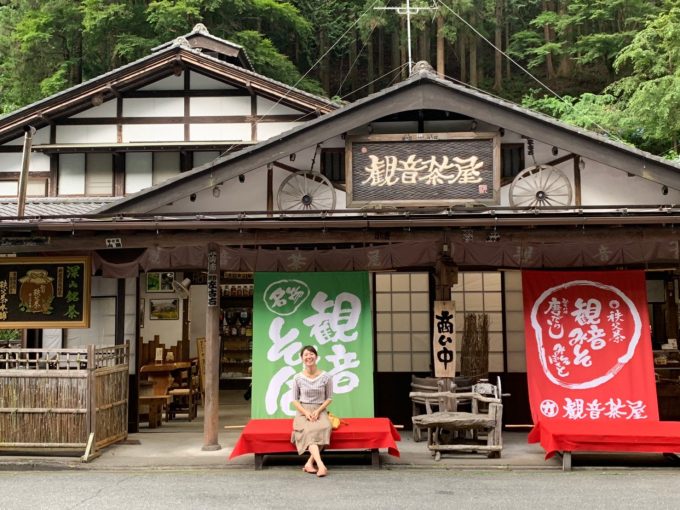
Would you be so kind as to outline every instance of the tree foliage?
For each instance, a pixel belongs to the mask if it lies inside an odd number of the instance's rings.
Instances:
[[[244,45],[258,72],[314,93],[355,99],[406,77],[406,17],[399,0],[9,0],[0,0],[0,113],[10,111],[149,54],[153,47],[190,31],[197,22],[204,23],[213,35]],[[606,133],[657,153],[676,151],[680,128],[678,64],[680,0],[410,0],[413,8],[423,8],[411,17],[411,47],[414,60],[427,59],[447,77],[498,93],[509,99],[525,103],[571,123]],[[528,91],[538,81],[547,84],[543,91]],[[547,89],[556,91],[563,97],[542,97]],[[513,60],[496,58],[498,50],[509,54]]]

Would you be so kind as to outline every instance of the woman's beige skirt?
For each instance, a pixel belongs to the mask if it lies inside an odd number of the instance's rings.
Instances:
[[[307,450],[310,445],[316,444],[321,449],[329,445],[332,428],[326,411],[324,410],[321,414],[316,422],[308,421],[304,415],[298,412],[294,418],[293,425],[292,441],[296,446],[298,454],[302,455]],[[320,404],[308,404],[302,403],[302,407],[311,412],[318,408]]]

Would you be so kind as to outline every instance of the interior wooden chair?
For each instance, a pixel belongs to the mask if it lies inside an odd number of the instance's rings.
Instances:
[[[198,375],[198,361],[195,359],[191,361],[191,367],[185,370],[181,370],[174,386],[167,393],[172,397],[172,401],[169,407],[169,419],[175,419],[178,413],[186,414],[189,421],[192,421],[197,416],[198,398],[198,389],[197,385]]]

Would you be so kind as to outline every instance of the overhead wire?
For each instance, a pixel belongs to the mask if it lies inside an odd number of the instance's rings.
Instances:
[[[365,9],[362,13],[343,33],[316,61],[296,82],[294,85],[290,86],[287,92],[278,99],[275,103],[271,105],[267,112],[257,118],[254,123],[254,127],[257,127],[261,120],[268,116],[270,112],[298,86],[307,76],[343,39],[378,2],[380,0],[374,0],[372,4]],[[211,163],[229,154],[234,149],[235,145],[233,145],[213,159]],[[300,117],[305,118],[311,112]]]
[[[499,48],[450,7],[441,0],[435,0],[449,11],[462,22],[479,37],[508,60],[542,87],[565,104],[572,108],[574,107],[572,104],[525,68],[505,52]],[[622,141],[619,137],[609,132],[602,126],[593,120],[593,124],[609,137],[618,141]],[[488,94],[485,90],[484,92]]]

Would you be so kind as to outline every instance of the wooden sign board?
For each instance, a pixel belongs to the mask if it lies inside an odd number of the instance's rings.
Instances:
[[[455,314],[455,305],[454,301],[434,301],[433,343],[434,375],[438,378],[455,378],[456,362]]]
[[[375,135],[361,137],[348,137],[346,147],[347,207],[359,207],[372,205],[409,206],[450,206],[457,203],[499,204],[500,195],[500,139],[497,133],[466,132],[462,133],[430,133]]]
[[[86,256],[72,256],[70,257],[21,257],[0,259],[0,329],[55,328],[90,328],[90,302],[91,268],[90,258]]]

